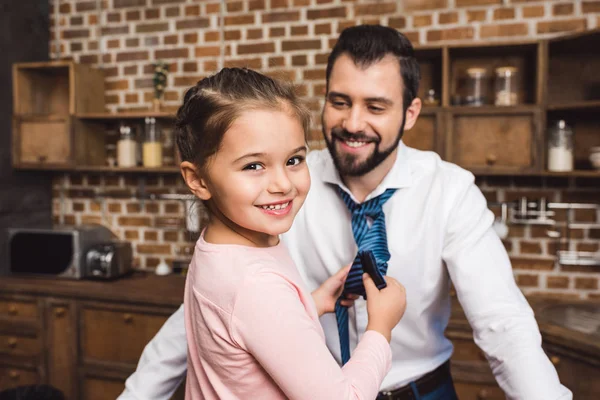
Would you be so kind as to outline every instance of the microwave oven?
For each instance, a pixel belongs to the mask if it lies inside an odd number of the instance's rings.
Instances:
[[[116,241],[114,234],[106,227],[99,225],[80,225],[76,226],[64,226],[52,228],[8,228],[8,263],[3,272],[9,275],[24,275],[51,276],[74,279],[99,278],[113,278],[123,275],[131,270],[131,247],[129,243]]]

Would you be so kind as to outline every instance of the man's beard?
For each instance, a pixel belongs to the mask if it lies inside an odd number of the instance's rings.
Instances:
[[[322,132],[335,165],[341,176],[348,176],[355,177],[362,176],[370,172],[378,166],[392,154],[397,147],[403,135],[404,123],[404,118],[401,127],[394,143],[388,148],[381,150],[379,149],[380,142],[379,138],[372,138],[360,133],[352,134],[342,128],[333,128],[331,132],[331,140],[329,140],[326,134],[324,125],[322,120]],[[357,156],[350,154],[340,154],[337,149],[335,142],[339,140],[341,141],[350,140],[356,140],[374,143],[375,147],[372,153],[363,161],[357,163]]]

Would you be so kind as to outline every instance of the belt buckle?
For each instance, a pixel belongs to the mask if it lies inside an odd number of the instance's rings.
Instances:
[[[393,392],[391,391],[383,391],[381,392],[380,393],[380,399],[383,400],[393,400]]]

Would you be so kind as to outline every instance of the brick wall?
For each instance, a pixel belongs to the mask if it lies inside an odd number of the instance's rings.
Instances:
[[[164,104],[167,109],[177,107],[184,90],[202,77],[214,72],[221,66],[246,66],[296,82],[312,110],[318,115],[322,105],[326,57],[333,42],[343,28],[359,23],[379,23],[400,29],[416,44],[437,44],[458,41],[488,41],[546,37],[571,31],[600,27],[600,0],[533,1],[529,0],[402,0],[396,1],[308,0],[246,0],[225,2],[188,0],[100,0],[100,10],[95,0],[54,0],[52,15],[50,53],[53,58],[69,58],[101,66],[106,72],[106,107],[112,111],[148,109],[152,98],[152,61],[158,59],[170,61],[171,69]],[[186,191],[179,178],[169,175],[158,175],[145,178],[135,176],[67,175],[54,179],[54,220],[67,223],[100,222],[109,225],[116,233],[134,244],[139,268],[152,268],[162,259],[168,260],[189,258],[195,236],[183,230],[183,205],[178,202],[140,202],[125,198],[94,201],[89,188],[130,193],[142,178],[150,191],[178,193]],[[558,266],[553,261],[553,242],[547,237],[545,228],[513,226],[505,243],[512,257],[517,280],[524,292],[600,299],[599,268]],[[490,178],[479,179],[479,185],[491,201],[511,200],[524,195],[534,198],[543,195],[552,201],[598,201],[600,182],[596,179],[516,178]],[[578,230],[573,250],[600,251],[600,216],[595,212],[580,212],[576,218],[597,224]],[[315,121],[311,135],[311,146],[322,147],[319,127]]]

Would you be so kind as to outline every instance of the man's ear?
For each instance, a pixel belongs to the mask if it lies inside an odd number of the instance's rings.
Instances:
[[[421,110],[422,104],[421,100],[419,98],[415,98],[407,109],[405,117],[406,118],[404,128],[406,131],[412,128],[416,122]]]
[[[208,186],[206,181],[199,172],[197,168],[190,162],[184,160],[180,165],[180,170],[183,178],[186,184],[190,189],[192,193],[202,200],[208,200],[212,197]]]

